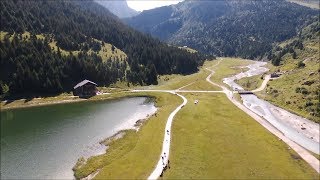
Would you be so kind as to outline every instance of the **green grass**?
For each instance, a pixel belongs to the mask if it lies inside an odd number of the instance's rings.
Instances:
[[[317,105],[319,105],[320,82],[319,75],[320,77],[320,66],[319,68],[320,61],[318,55],[320,53],[319,49],[314,49],[315,46],[319,46],[319,43],[309,43],[305,45],[305,49],[301,51],[297,51],[298,57],[297,59],[293,59],[291,55],[285,55],[283,59],[284,59],[281,65],[276,67],[269,65],[271,72],[277,71],[278,70],[285,73],[280,78],[273,80],[269,82],[266,89],[256,94],[259,96],[259,97],[271,102],[276,105],[289,111],[314,121],[320,123],[319,111],[317,113]],[[299,61],[304,61],[306,66],[303,68],[298,68],[297,65]],[[308,84],[309,81],[312,84]]]
[[[237,74],[241,72],[244,72],[248,70],[248,68],[244,67],[255,62],[238,58],[222,58],[222,59],[219,65],[212,68],[211,69],[215,71],[215,73],[211,78],[212,81],[225,86],[227,87],[227,85],[222,82],[223,80],[223,78],[231,76]],[[240,68],[239,66],[244,66],[242,67],[244,68]]]
[[[171,168],[166,171],[164,175],[164,179],[278,179],[318,179],[318,174],[310,167],[293,151],[288,149],[288,146],[270,133],[250,117],[232,104],[224,95],[220,94],[211,95],[207,94],[192,94],[184,94],[187,98],[189,103],[179,112],[173,122],[172,136],[172,144],[170,156],[170,160]],[[196,99],[200,100],[198,105],[191,103]]]
[[[124,52],[119,49],[115,47],[114,51],[112,51],[112,44],[106,43],[104,41],[104,45],[101,46],[101,49],[97,54],[101,57],[104,62],[110,59],[113,60],[117,58],[121,60],[125,60],[127,57],[127,56]],[[72,51],[67,51],[61,48],[60,47],[60,51],[62,55],[67,55],[71,52],[74,55],[79,55],[77,54],[81,51],[80,50]],[[54,39],[53,41],[49,43],[49,45],[53,50],[57,52],[58,50],[57,42]],[[92,49],[89,49],[88,54],[90,54],[94,52]],[[93,40],[100,43],[102,43],[103,42],[96,39]]]
[[[20,108],[37,106],[53,104],[62,103],[74,102],[78,101],[82,101],[85,99],[81,99],[78,97],[73,97],[71,93],[64,93],[57,96],[47,97],[42,97],[26,99],[23,99],[8,101],[7,102],[1,101],[0,106],[1,107],[0,109],[3,110],[16,108]]]
[[[121,50],[116,47],[115,48],[113,52],[112,49],[112,44],[106,43],[104,41],[104,45],[100,47],[102,48],[101,49],[98,53],[98,56],[99,54],[101,58],[102,56],[102,60],[105,61],[109,59],[114,60],[117,58],[124,61],[127,57],[127,55]],[[103,42],[99,40],[95,39],[93,40],[102,44]],[[90,48],[89,53],[93,52]]]
[[[212,60],[214,61],[206,61],[202,67],[200,67],[198,72],[190,75],[184,75],[186,76],[180,75],[165,75],[160,77],[158,81],[159,81],[159,85],[157,86],[155,86],[151,89],[177,89],[194,82],[205,80],[205,79],[210,73],[209,71],[205,70],[205,68],[209,68],[213,66],[217,63],[217,60]]]
[[[217,91],[221,91],[222,89],[220,87],[216,86],[214,86],[210,84],[205,80],[198,80],[192,84],[181,89],[182,90],[202,90]]]
[[[199,51],[196,50],[188,47],[179,47],[177,48],[183,49],[191,53],[195,53]]]
[[[144,179],[148,177],[150,172],[152,171],[157,162],[161,152],[164,128],[169,115],[182,101],[180,97],[166,93],[140,93],[135,95],[151,96],[156,97],[156,106],[159,108],[156,115],[151,116],[149,120],[145,122],[141,129],[137,132],[133,131],[126,131],[127,134],[122,138],[111,143],[109,148],[106,154],[90,158],[85,165],[83,165],[79,168],[75,168],[75,173],[78,178],[87,176],[98,169],[101,169],[99,173],[96,177],[97,179],[101,178],[106,179]]]
[[[264,76],[262,75],[258,75],[256,76],[246,77],[239,80],[234,81],[241,86],[246,90],[252,90],[256,89],[261,86],[261,85],[263,81],[263,79],[260,79]]]

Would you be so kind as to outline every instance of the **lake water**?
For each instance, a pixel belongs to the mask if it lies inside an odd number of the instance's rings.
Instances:
[[[69,104],[63,104],[12,110],[1,112],[1,179],[50,179],[54,178],[65,179],[69,179],[73,178],[72,168],[75,164],[78,158],[82,156],[86,157],[105,152],[105,147],[99,144],[100,141],[122,129],[132,128],[136,121],[154,113],[156,110],[154,104],[143,97],[135,98],[124,98],[120,100],[89,102],[84,102]]]

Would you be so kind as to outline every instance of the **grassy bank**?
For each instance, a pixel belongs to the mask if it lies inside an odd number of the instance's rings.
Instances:
[[[283,75],[279,78],[269,82],[266,89],[264,91],[257,93],[258,96],[264,99],[273,103],[278,106],[287,110],[295,113],[306,118],[314,121],[320,124],[319,109],[319,91],[320,86],[319,73],[319,65],[320,61],[315,59],[311,59],[305,62],[305,67],[301,68],[294,68],[288,71]],[[287,62],[295,65],[294,62]]]
[[[188,103],[177,115],[175,121],[173,121],[172,138],[172,145],[170,157],[171,168],[165,172],[164,178],[173,179],[178,179],[182,178],[189,179],[204,179],[208,178],[213,179],[217,178],[220,179],[280,179],[314,179],[318,178],[318,174],[310,167],[293,151],[288,149],[287,145],[271,134],[250,117],[236,107],[222,94],[216,94],[212,95],[196,93],[184,94],[191,103],[196,99],[200,100],[198,104]]]
[[[128,90],[126,89],[114,88],[98,87],[99,91],[102,92],[107,93],[111,93],[109,94],[105,94],[91,97],[86,99],[75,96],[74,97],[72,93],[63,93],[59,95],[48,96],[44,96],[42,97],[38,96],[34,98],[30,98],[11,100],[1,101],[0,104],[0,108],[1,110],[5,110],[19,108],[24,108],[38,106],[43,106],[56,104],[67,103],[73,103],[83,101],[101,100],[113,98],[117,98],[125,95],[124,93]]]
[[[109,143],[109,148],[106,154],[90,158],[85,164],[77,163],[78,167],[75,167],[75,177],[80,178],[85,177],[100,168],[100,171],[96,178],[109,179],[146,179],[151,171],[152,171],[158,160],[162,145],[164,127],[170,113],[182,102],[181,98],[171,94],[165,93],[139,93],[134,95],[152,96],[156,98],[156,105],[158,108],[157,114],[150,117],[149,120],[145,122],[138,132],[134,131],[127,131],[125,136],[118,140]]]
[[[263,75],[255,75],[257,76],[245,77],[239,80],[234,81],[246,90],[252,90],[256,89],[261,86],[261,85],[263,81]]]
[[[239,58],[220,58],[222,59],[219,65],[212,68],[211,69],[215,71],[215,73],[211,78],[212,81],[225,86],[228,87],[227,85],[222,82],[223,80],[223,78],[231,76],[237,74],[241,72],[244,72],[248,70],[249,69],[244,66],[246,66],[253,63],[253,61],[241,59]]]

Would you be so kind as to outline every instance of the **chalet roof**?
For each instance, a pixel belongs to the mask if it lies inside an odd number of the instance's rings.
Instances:
[[[89,80],[84,80],[82,81],[75,86],[74,85],[74,89],[75,89],[84,85],[88,83],[90,83],[97,86],[97,84]]]

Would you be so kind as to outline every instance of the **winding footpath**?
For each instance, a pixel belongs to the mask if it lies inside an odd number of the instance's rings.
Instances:
[[[206,68],[206,70],[212,72],[207,76],[206,81],[215,86],[222,88],[222,91],[217,91],[181,90],[184,88],[196,82],[192,82],[175,90],[133,90],[130,92],[162,92],[174,94],[182,98],[184,102],[180,105],[169,115],[164,132],[164,137],[163,141],[161,154],[159,158],[158,162],[155,168],[148,178],[149,179],[158,179],[162,173],[164,167],[168,165],[169,156],[170,154],[171,132],[171,128],[174,116],[178,113],[180,109],[188,103],[187,99],[183,96],[177,93],[189,92],[192,93],[224,93],[227,97],[233,104],[253,118],[265,128],[284,142],[294,150],[314,169],[320,174],[320,164],[318,159],[313,156],[310,152],[293,141],[287,137],[284,133],[280,131],[274,126],[261,116],[249,108],[245,105],[239,102],[234,98],[234,94],[238,92],[229,90],[227,87],[218,84],[211,81],[211,78],[216,71]],[[237,88],[242,89],[240,86],[234,83],[234,79],[248,76],[252,76],[252,74],[255,70],[254,68],[250,68],[248,72],[239,74],[224,81],[233,88]],[[270,75],[266,75],[264,80],[260,87],[251,92],[257,92],[261,91],[265,88],[267,84],[270,79]],[[257,63],[248,66],[254,67],[259,66],[259,63]],[[218,63],[211,67],[212,68],[220,64],[221,60],[219,60]]]
[[[157,165],[154,170],[148,178],[149,179],[156,179],[160,176],[162,172],[164,167],[167,165],[169,158],[170,152],[171,134],[171,130],[172,122],[174,117],[177,113],[183,106],[187,104],[187,99],[183,96],[179,94],[175,93],[177,95],[183,99],[183,103],[179,106],[169,115],[166,125],[165,130],[165,134],[163,142],[162,150],[161,155],[157,164]]]
[[[266,75],[264,78],[264,80],[259,88],[256,89],[251,91],[252,92],[258,92],[264,90],[267,84],[271,77],[271,75]]]

